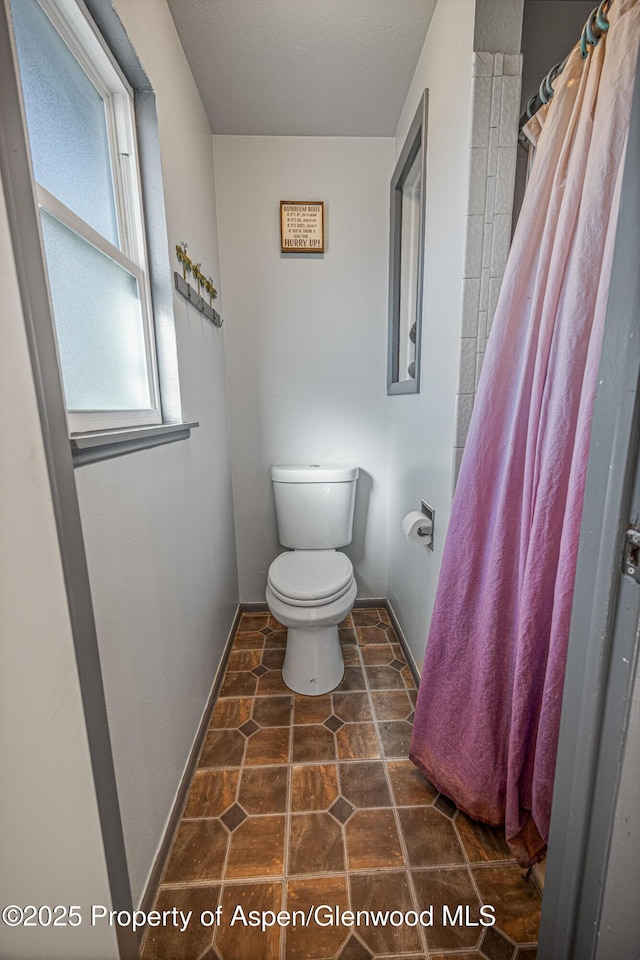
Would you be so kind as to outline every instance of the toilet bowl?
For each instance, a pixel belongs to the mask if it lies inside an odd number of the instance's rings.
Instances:
[[[279,555],[273,562],[269,570],[266,597],[270,612],[288,629],[285,657],[282,669],[283,681],[295,692],[312,696],[324,694],[338,686],[344,674],[344,665],[337,626],[350,612],[356,599],[357,589],[350,560],[345,555],[334,550],[293,550]]]

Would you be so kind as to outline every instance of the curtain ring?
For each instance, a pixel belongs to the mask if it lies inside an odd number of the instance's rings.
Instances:
[[[580,40],[580,49],[582,58],[586,59],[588,55],[587,41],[586,34],[586,23],[583,28]]]
[[[546,104],[550,98],[547,93],[546,86],[546,76],[542,81],[539,88],[538,96],[542,104]]]
[[[544,81],[546,89],[550,100],[553,97],[555,92],[552,85],[562,69],[563,63],[559,63],[551,68]]]
[[[546,77],[543,82],[546,94],[549,101],[554,95],[554,91],[551,85],[551,71]]]
[[[599,37],[593,31],[593,22],[597,13],[597,8],[592,11],[592,12],[586,22],[585,27],[587,42],[594,48],[598,43]]]
[[[590,52],[587,49],[587,29],[586,25],[582,28],[582,32],[580,36],[580,54],[583,60],[586,60]]]
[[[602,33],[606,33],[610,27],[610,23],[606,15],[611,5],[611,0],[602,0],[597,10],[595,18],[595,23],[597,27]]]
[[[534,107],[535,102],[538,94],[534,94],[529,100],[526,106],[525,111],[528,119],[531,119],[535,112]]]

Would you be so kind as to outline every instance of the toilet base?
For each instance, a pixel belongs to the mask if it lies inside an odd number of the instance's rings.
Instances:
[[[307,627],[303,628],[288,627],[285,658],[282,669],[282,676],[285,683],[293,692],[308,696],[318,696],[329,692],[338,686],[344,676],[344,664],[337,625],[312,628]]]
[[[344,664],[338,631],[338,626],[352,610],[357,594],[357,587],[354,579],[348,592],[331,603],[313,607],[296,606],[282,602],[267,585],[266,598],[270,612],[287,630],[287,642],[282,674],[284,682],[292,691],[307,696],[320,696],[336,688],[344,676]]]

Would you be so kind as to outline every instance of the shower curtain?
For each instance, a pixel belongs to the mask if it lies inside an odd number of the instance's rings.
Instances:
[[[523,867],[542,859],[547,842],[567,646],[592,416],[640,31],[640,0],[615,0],[609,12],[610,30],[584,61],[577,47],[554,85],[555,96],[537,118],[537,151],[502,286],[454,500],[420,686],[410,757],[434,784],[471,817],[496,825],[504,823],[508,842]]]

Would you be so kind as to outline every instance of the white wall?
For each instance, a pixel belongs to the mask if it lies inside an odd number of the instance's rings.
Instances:
[[[471,119],[471,97],[474,0],[439,0],[397,129],[396,156],[401,148],[424,88],[429,88],[425,272],[422,347],[421,394],[389,397],[390,443],[388,596],[417,662],[423,658],[451,504],[456,395],[462,307],[462,285],[468,190],[467,186]],[[421,497],[431,503],[436,513],[434,551],[406,541],[400,530],[401,517],[410,510],[419,509]]]
[[[393,139],[215,136],[214,145],[222,272],[224,283],[234,488],[237,521],[240,594],[242,601],[263,601],[268,566],[279,551],[269,468],[275,462],[352,462],[361,466],[353,544],[345,551],[353,559],[360,597],[386,595],[387,412],[386,363],[389,180],[393,169]],[[326,251],[323,256],[280,254],[279,200],[324,200],[326,205]]]
[[[216,329],[176,294],[174,300],[184,418],[201,422],[188,440],[76,469],[122,816],[134,901],[140,900],[153,862],[232,621],[238,597],[225,380],[224,345],[226,329]],[[115,6],[156,92],[171,262],[175,243],[186,239],[191,253],[215,281],[219,279],[214,178],[210,128],[164,0],[117,0]]]
[[[2,468],[0,472],[0,751],[0,855],[0,904],[81,904],[86,916],[92,902],[111,906],[104,854],[52,502],[3,195],[0,186],[0,299],[3,305],[3,342],[0,354],[0,401],[6,413],[0,425]],[[113,960],[118,956],[115,934],[106,928],[58,928],[54,937],[47,928],[12,928],[0,925],[0,959],[27,960],[45,956],[51,960]]]
[[[524,0],[508,0],[508,4],[501,0],[476,0],[476,9],[474,29],[474,50],[483,52],[516,54],[520,52],[520,45]]]

